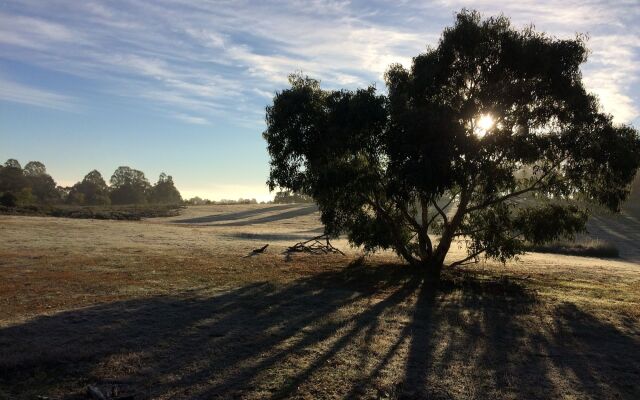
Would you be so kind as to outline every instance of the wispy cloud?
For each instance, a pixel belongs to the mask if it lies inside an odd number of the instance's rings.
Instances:
[[[615,121],[625,123],[637,120],[640,116],[640,26],[636,22],[640,17],[640,8],[637,0],[589,0],[567,0],[562,2],[533,0],[509,1],[477,0],[472,4],[486,15],[494,15],[502,13],[512,18],[513,23],[523,26],[533,23],[537,28],[559,37],[571,37],[578,33],[587,34],[589,38],[587,45],[591,52],[588,63],[583,68],[584,81],[587,88],[598,96],[604,111],[613,115]],[[458,0],[440,0],[440,4],[455,8],[464,7],[466,2]]]
[[[32,87],[17,83],[0,77],[0,101],[6,101],[65,111],[72,111],[76,109],[76,100],[75,98]]]
[[[637,119],[640,115],[638,88],[640,81],[640,37],[634,37],[630,35],[609,34],[591,38],[589,42],[592,51],[590,62],[585,70],[585,83],[589,89],[598,95],[605,111],[613,115],[615,121],[625,123]]]
[[[57,42],[66,42],[79,41],[82,39],[71,30],[62,25],[41,19],[3,13],[0,13],[0,43],[35,49],[45,49],[48,43]]]
[[[450,25],[454,12],[469,4],[462,0],[440,0],[429,2],[384,2],[316,1],[253,2],[242,0],[232,2],[173,0],[142,1],[120,0],[117,8],[111,2],[55,0],[44,2],[33,0],[8,0],[0,17],[0,49],[7,58],[101,82],[109,93],[152,102],[159,111],[169,115],[210,115],[239,125],[256,124],[270,95],[283,86],[289,73],[299,70],[321,79],[329,87],[355,87],[372,84],[382,87],[382,75],[390,63],[409,64],[412,57],[436,42],[443,27]],[[588,88],[598,94],[605,110],[612,113],[618,121],[627,122],[638,118],[640,51],[638,47],[640,10],[636,1],[570,0],[560,3],[550,0],[499,1],[479,0],[472,4],[486,15],[507,14],[519,27],[533,22],[540,29],[561,37],[571,37],[577,32],[590,33],[593,53],[583,72]]]
[[[205,118],[191,115],[183,114],[176,114],[173,116],[177,119],[190,124],[201,125],[207,125],[211,123]]]

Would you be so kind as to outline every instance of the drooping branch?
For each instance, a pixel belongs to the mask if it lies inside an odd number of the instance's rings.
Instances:
[[[463,265],[472,259],[476,259],[479,255],[487,251],[489,247],[487,246],[486,246],[479,249],[468,255],[468,256],[461,260],[459,260],[449,265],[450,268]],[[507,240],[512,240],[520,236],[522,236],[522,233],[518,233],[514,235],[507,238]]]
[[[405,219],[408,224],[416,231],[414,232],[418,232],[423,228],[420,225],[413,216],[409,213],[407,209],[404,205],[397,201],[396,202],[396,206]]]
[[[371,200],[365,196],[361,196],[365,202],[365,203],[373,207],[386,222],[391,230],[393,239],[396,245],[395,247],[397,252],[410,264],[414,265],[418,263],[418,262],[410,253],[407,248],[405,243],[402,243],[401,239],[401,235],[398,229],[396,222],[387,211],[380,205],[378,201]]]
[[[531,185],[522,189],[506,194],[497,198],[490,199],[484,202],[468,208],[466,209],[466,213],[470,213],[490,206],[496,204],[501,203],[509,199],[514,198],[533,191],[538,191],[543,189],[549,185],[541,184],[545,178],[549,177],[551,173],[555,171],[555,169],[566,159],[563,159],[551,165],[553,166],[541,176]]]
[[[487,250],[487,248],[483,248],[481,249],[476,251],[465,258],[461,260],[455,262],[449,265],[450,268],[452,268],[463,265],[472,259],[475,259],[481,254]]]
[[[454,234],[454,237],[470,236],[487,230],[489,228],[479,228],[481,229],[477,229],[470,231],[459,231]]]

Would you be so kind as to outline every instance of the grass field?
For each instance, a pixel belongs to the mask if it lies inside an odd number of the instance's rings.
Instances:
[[[348,255],[314,256],[295,255],[289,262],[280,254],[284,247],[322,232],[315,207],[307,205],[190,206],[181,216],[140,221],[85,220],[37,217],[0,216],[0,399],[86,398],[86,387],[91,384],[113,399],[178,398],[263,399],[267,398],[512,399],[636,399],[640,398],[640,270],[638,262],[557,255],[529,254],[505,266],[488,262],[447,274],[438,290],[426,285],[389,253],[363,259],[342,240],[333,243]],[[267,254],[244,258],[250,250],[270,242]]]

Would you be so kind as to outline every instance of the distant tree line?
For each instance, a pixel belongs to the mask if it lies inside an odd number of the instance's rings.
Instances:
[[[277,191],[273,203],[278,204],[301,203],[313,203],[314,201],[312,197],[307,195],[296,192],[288,191]]]
[[[46,171],[45,165],[38,161],[30,161],[23,169],[16,159],[9,159],[0,168],[0,205],[7,207],[49,204],[98,205],[159,204],[182,204],[182,198],[173,181],[171,176],[161,173],[157,182],[152,186],[143,172],[126,166],[118,167],[110,178],[110,185],[107,184],[99,171],[93,170],[86,175],[81,181],[70,187],[58,186],[55,181]]]
[[[278,191],[272,201],[261,201],[259,204],[280,204],[303,203],[313,203],[314,201],[312,197],[304,194],[288,191]],[[184,201],[184,204],[191,205],[223,205],[246,204],[258,204],[258,201],[255,198],[249,199],[240,198],[236,200],[225,199],[219,200],[210,200],[196,196]]]
[[[255,198],[249,199],[240,198],[236,200],[224,199],[218,200],[214,200],[204,199],[197,196],[191,198],[184,201],[184,204],[191,205],[222,205],[245,204],[259,204]],[[262,201],[261,204],[265,204]]]

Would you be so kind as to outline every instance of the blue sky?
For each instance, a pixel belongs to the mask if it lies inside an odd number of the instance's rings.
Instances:
[[[0,160],[17,157],[23,164],[31,160],[42,161],[59,184],[71,185],[96,167],[107,179],[119,164],[143,170],[153,183],[162,170],[172,175],[184,197],[198,195],[213,199],[247,197],[267,199],[268,156],[261,134],[264,128],[264,109],[275,91],[286,86],[286,75],[297,70],[321,79],[326,88],[355,88],[373,83],[383,89],[382,75],[392,61],[409,65],[412,57],[436,42],[443,28],[452,24],[455,12],[464,7],[480,10],[485,16],[505,13],[518,28],[533,23],[536,28],[558,37],[574,37],[576,33],[588,33],[591,56],[582,70],[587,87],[599,96],[605,111],[613,114],[616,121],[640,127],[640,2],[636,0],[606,1],[602,0],[438,1],[308,1],[104,0],[0,0]]]

